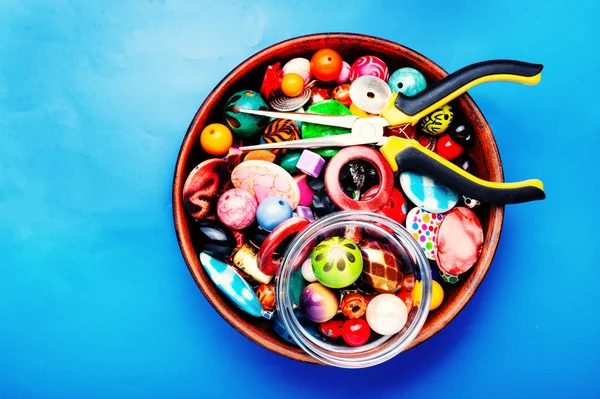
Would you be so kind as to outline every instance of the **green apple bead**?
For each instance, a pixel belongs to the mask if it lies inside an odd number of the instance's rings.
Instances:
[[[358,279],[362,272],[363,268],[363,259],[359,247],[352,240],[341,237],[333,237],[319,243],[313,252],[311,256],[312,269],[319,282],[325,286],[334,289],[347,287]]]

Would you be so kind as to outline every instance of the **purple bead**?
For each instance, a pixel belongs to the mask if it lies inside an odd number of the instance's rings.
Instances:
[[[297,169],[310,176],[314,177],[318,177],[326,161],[319,155],[313,152],[308,150],[304,150],[298,161],[296,165]]]
[[[297,212],[298,216],[303,217],[311,221],[315,221],[314,216],[310,207],[302,206],[298,206],[296,209],[296,214]]]

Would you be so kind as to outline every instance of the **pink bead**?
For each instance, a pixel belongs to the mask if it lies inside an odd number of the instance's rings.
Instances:
[[[349,79],[351,66],[350,68],[350,66],[347,62],[343,61],[343,67],[341,72],[339,76],[335,79],[335,83],[340,84],[346,83]]]
[[[299,206],[296,208],[296,212],[298,216],[302,217],[311,221],[315,221],[312,211],[309,207],[305,206]]]
[[[246,228],[254,221],[258,204],[254,196],[244,190],[236,188],[227,191],[222,195],[217,203],[217,213],[220,220],[227,226],[235,230]]]
[[[314,192],[307,184],[306,179],[306,175],[302,174],[303,175],[298,175],[294,176],[294,179],[298,185],[300,192],[300,198],[299,205],[304,206],[310,206],[312,203],[312,199]]]
[[[352,83],[357,77],[368,75],[374,76],[387,81],[389,77],[389,72],[387,67],[385,63],[380,59],[374,56],[364,56],[359,58],[352,64],[349,78]]]
[[[298,170],[302,171],[304,173],[313,177],[318,177],[326,161],[319,155],[313,152],[308,150],[304,150],[298,161],[296,166]]]

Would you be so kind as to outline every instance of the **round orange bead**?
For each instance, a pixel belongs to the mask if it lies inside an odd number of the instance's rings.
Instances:
[[[340,74],[343,67],[343,62],[339,53],[331,49],[320,49],[311,57],[311,71],[318,80],[325,81],[334,81]]]
[[[294,73],[290,73],[283,76],[281,87],[284,94],[289,97],[294,97],[298,96],[303,92],[304,88],[304,80],[300,74]]]
[[[228,127],[222,124],[214,123],[205,127],[202,131],[200,137],[200,143],[202,148],[208,153],[212,155],[224,155],[230,148],[233,141],[232,133]]]

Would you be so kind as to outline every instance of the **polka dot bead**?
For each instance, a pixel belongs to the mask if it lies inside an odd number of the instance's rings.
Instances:
[[[413,236],[417,241],[423,250],[427,258],[432,260],[436,260],[437,250],[436,242],[438,230],[443,218],[442,214],[431,213],[418,207],[416,207],[410,210],[406,219],[406,228]]]

